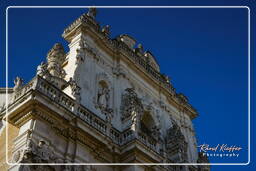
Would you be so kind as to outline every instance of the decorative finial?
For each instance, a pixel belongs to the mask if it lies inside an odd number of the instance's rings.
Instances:
[[[91,7],[91,9],[90,7],[87,13],[87,16],[92,17],[94,20],[97,14],[97,11],[95,7]]]
[[[50,73],[52,76],[56,76],[62,78],[64,78],[65,74],[63,69],[61,65],[65,60],[65,52],[63,47],[60,43],[56,43],[50,51],[48,52],[47,59],[48,64],[47,68]]]

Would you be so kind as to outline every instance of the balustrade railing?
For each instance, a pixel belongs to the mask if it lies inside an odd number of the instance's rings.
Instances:
[[[126,130],[123,132],[122,131],[121,138],[121,143],[120,141],[121,145],[122,145],[127,143],[131,141],[135,138],[135,135],[133,130],[128,129]]]
[[[147,135],[140,132],[136,138],[135,133],[132,129],[128,129],[122,132],[119,131],[113,127],[89,110],[82,105],[77,103],[77,102],[52,84],[39,76],[38,76],[33,79],[26,85],[21,88],[20,90],[15,93],[15,99],[19,98],[31,90],[35,90],[38,91],[53,101],[59,103],[63,107],[73,113],[86,123],[100,132],[106,136],[110,137],[113,142],[119,145],[122,145],[132,141],[132,140],[136,139],[138,140],[151,149],[158,152],[157,145],[157,141]]]
[[[159,153],[159,150],[157,146],[158,142],[152,137],[141,132],[138,132],[138,139],[145,145],[149,147],[151,147],[149,148]]]

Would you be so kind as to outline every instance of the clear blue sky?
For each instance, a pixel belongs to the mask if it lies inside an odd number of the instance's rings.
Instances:
[[[101,25],[109,24],[111,28],[111,37],[126,33],[132,36],[156,57],[161,67],[161,72],[169,75],[176,90],[183,93],[189,98],[190,102],[199,112],[199,117],[194,122],[199,144],[205,143],[213,145],[225,143],[225,144],[241,146],[243,149],[238,158],[210,158],[211,162],[247,162],[248,127],[248,88],[248,24],[248,9],[242,9],[99,9],[97,19]],[[61,36],[64,29],[88,9],[9,9],[9,85],[13,87],[13,79],[17,76],[21,76],[27,82],[35,75],[36,67],[40,62],[45,60],[46,54],[55,42],[61,42],[68,51],[67,43]],[[252,20],[255,16],[255,5],[249,0],[231,2],[223,1],[198,1],[193,4],[189,1],[181,3],[169,3],[165,1],[142,1],[135,3],[116,3],[111,0],[108,4],[103,1],[84,1],[70,3],[62,0],[62,4],[50,1],[39,2],[27,1],[9,1],[1,5],[1,25],[5,26],[5,8],[9,5],[247,5],[251,8]],[[5,28],[2,26],[1,33],[1,70],[1,78],[5,78]],[[252,166],[212,166],[212,170],[252,170]],[[5,86],[5,79],[0,79],[0,87]],[[253,20],[251,30],[255,29],[255,23]],[[254,45],[254,33],[252,33],[252,45]],[[252,53],[252,64],[254,57]]]

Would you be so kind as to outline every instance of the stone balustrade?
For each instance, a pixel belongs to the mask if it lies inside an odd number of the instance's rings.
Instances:
[[[154,151],[157,151],[155,152],[159,153],[158,144],[157,146],[158,142],[156,140],[149,136],[141,132],[138,132],[138,139],[145,145]]]
[[[140,132],[136,138],[135,133],[132,129],[128,129],[122,132],[119,131],[110,124],[109,124],[88,109],[83,106],[84,105],[79,104],[73,99],[59,89],[43,78],[39,76],[34,77],[29,83],[21,88],[18,92],[14,93],[15,99],[9,104],[9,108],[18,98],[20,98],[28,92],[33,90],[39,92],[54,102],[59,104],[66,109],[71,112],[82,120],[90,126],[94,128],[101,133],[106,136],[110,138],[115,144],[122,145],[132,141],[132,140],[136,139],[141,142],[146,146],[156,152],[159,153],[157,146],[158,142],[149,136]]]

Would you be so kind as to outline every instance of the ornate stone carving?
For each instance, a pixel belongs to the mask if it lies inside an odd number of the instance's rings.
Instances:
[[[121,115],[122,113],[121,119],[122,121],[126,121],[126,120],[131,118],[133,122],[136,116],[136,115],[140,115],[143,111],[143,106],[140,99],[138,97],[134,89],[135,88],[127,88],[123,94],[122,96],[121,109]]]
[[[69,84],[71,88],[72,94],[75,98],[76,100],[80,102],[81,98],[80,93],[81,88],[79,87],[74,79],[70,78],[68,84]]]
[[[43,62],[42,61],[40,65],[38,65],[37,69],[37,73],[36,74],[44,78],[49,81],[51,81],[51,75],[47,69],[48,65],[47,63]]]
[[[125,77],[126,75],[125,71],[121,68],[120,64],[119,63],[116,67],[112,68],[112,70],[113,74],[117,76],[117,77],[121,76]]]
[[[14,86],[13,90],[15,91],[13,92],[16,92],[21,89],[21,88],[23,84],[23,79],[19,77],[16,77],[14,81],[15,86]]]
[[[23,157],[21,161],[19,162],[26,163],[46,163],[51,162],[49,163],[55,162],[57,158],[56,157],[54,153],[50,148],[49,145],[47,145],[45,141],[41,140],[36,144],[30,139],[28,139],[27,144],[24,150],[23,151]]]
[[[95,107],[96,109],[100,109],[101,112],[106,115],[106,120],[110,122],[113,116],[113,110],[111,106],[111,101],[112,93],[111,84],[106,73],[98,73],[96,76],[96,92],[94,100]]]
[[[169,128],[168,132],[167,130],[166,143],[167,156],[171,161],[176,162],[187,162],[187,143],[183,134],[182,133],[180,128],[175,121],[172,121],[173,124],[171,128]]]
[[[76,50],[77,54],[76,59],[77,59],[76,64],[80,64],[80,63],[84,62],[86,54],[85,53],[85,49],[88,47],[86,43],[84,42],[86,41],[80,40],[79,44],[79,48]]]
[[[47,71],[47,64],[43,62],[42,61],[40,65],[38,65],[37,70],[37,75],[41,76],[42,78],[44,76]]]
[[[64,78],[66,74],[64,70],[61,66],[65,59],[65,54],[63,46],[59,43],[56,43],[50,51],[48,52],[47,57],[48,66],[47,67],[48,70],[52,76],[55,76],[59,78]]]
[[[100,83],[99,81],[98,92],[97,90],[96,104],[99,109],[105,114],[110,114],[112,113],[112,109],[110,109],[110,90],[107,84],[103,81],[101,81]],[[110,119],[109,117],[108,120]]]
[[[158,66],[152,66],[152,63],[148,63],[145,59],[142,58],[144,54],[143,46],[139,45],[138,46],[138,47],[134,49],[133,48],[136,42],[134,39],[127,35],[120,35],[120,36],[114,39],[109,39],[106,35],[102,42],[104,44],[110,49],[114,52],[118,51],[120,53],[124,55],[128,58],[132,60],[141,67],[153,78],[161,83],[163,83],[162,86],[167,89],[166,90],[170,92],[174,98],[179,99],[177,96],[173,96],[174,95],[176,94],[176,90],[170,82],[169,78],[166,77],[161,74],[159,69]],[[96,9],[92,8],[90,8],[87,14],[84,14],[81,16],[75,21],[66,29],[65,30],[63,34],[64,38],[70,41],[71,35],[69,38],[69,33],[76,30],[78,27],[80,25],[92,28],[95,32],[96,34],[100,35],[104,35],[104,32],[100,29],[100,25],[93,19],[96,17]],[[192,105],[186,104],[188,108],[192,110],[196,114],[196,110],[191,106]],[[88,50],[90,52],[94,55],[97,56],[95,52],[91,50]]]
[[[68,84],[67,83],[64,79],[66,75],[65,71],[62,67],[62,65],[65,60],[65,54],[63,46],[59,43],[56,43],[50,51],[48,52],[47,57],[47,63],[42,62],[37,68],[37,74],[53,84],[60,89],[61,89],[65,88]]]

